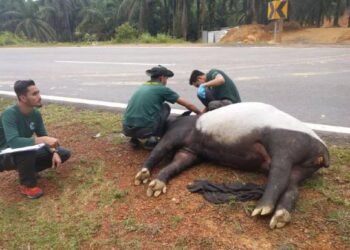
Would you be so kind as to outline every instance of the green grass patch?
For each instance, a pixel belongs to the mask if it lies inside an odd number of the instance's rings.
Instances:
[[[340,210],[335,210],[329,213],[328,216],[328,221],[334,223],[338,229],[341,234],[341,238],[346,244],[350,246],[350,210],[348,209],[342,209]]]
[[[171,219],[171,226],[172,228],[176,228],[180,222],[181,222],[183,218],[180,216],[174,215],[176,216],[172,216]]]
[[[122,129],[121,123],[122,119],[122,115],[120,114],[108,112],[80,109],[80,110],[74,107],[68,106],[64,106],[51,104],[43,107],[41,111],[45,119],[45,124],[52,124],[59,127],[63,127],[72,125],[77,124],[82,124],[98,132],[103,136],[110,134],[116,133],[120,133]],[[69,119],[62,119],[62,117],[69,117]]]

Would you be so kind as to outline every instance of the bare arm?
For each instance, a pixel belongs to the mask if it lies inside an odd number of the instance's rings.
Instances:
[[[39,137],[35,137],[35,144],[45,143],[46,144],[50,146],[48,147],[55,148],[58,146],[59,146],[59,142],[58,139],[57,139],[53,137],[46,136],[43,136]]]
[[[179,97],[177,101],[176,102],[181,105],[194,112],[197,114],[201,114],[202,113],[196,106],[185,99],[180,97]]]
[[[212,87],[219,86],[225,83],[225,81],[224,77],[220,74],[218,74],[213,80],[206,82],[203,84],[207,87]]]

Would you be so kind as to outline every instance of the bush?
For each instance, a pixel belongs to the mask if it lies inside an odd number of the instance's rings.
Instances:
[[[158,42],[161,43],[167,43],[172,42],[174,41],[174,37],[173,39],[172,37],[168,35],[163,33],[158,33],[156,37]]]
[[[14,45],[18,44],[22,44],[26,42],[29,42],[24,39],[10,32],[0,32],[0,46]]]
[[[139,41],[142,43],[157,43],[157,41],[156,37],[151,36],[149,33],[143,33],[140,38]]]
[[[127,22],[116,28],[116,30],[115,41],[119,43],[123,43],[136,41],[138,34],[137,30]]]
[[[94,34],[85,33],[82,38],[83,41],[86,42],[96,42],[97,40],[97,36],[98,35]]]
[[[139,41],[142,43],[180,43],[185,41],[181,39],[175,39],[172,37],[166,34],[162,33],[157,34],[157,36],[156,37],[152,36],[148,33],[143,33],[140,38]]]

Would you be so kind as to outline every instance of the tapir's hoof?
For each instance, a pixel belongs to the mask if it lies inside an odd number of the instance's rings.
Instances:
[[[139,185],[143,183],[143,184],[147,183],[150,179],[150,172],[147,168],[143,168],[136,174],[134,182],[135,185]]]
[[[152,181],[151,182],[148,187],[147,192],[147,196],[150,197],[155,196],[153,197],[158,197],[160,194],[165,193],[166,193],[166,184],[164,182],[157,179],[156,179]]]
[[[270,221],[270,228],[272,229],[285,227],[284,226],[291,221],[291,216],[289,212],[285,209],[277,209]]]
[[[257,206],[252,213],[252,216],[261,215],[266,215],[272,213],[274,208],[271,206]]]

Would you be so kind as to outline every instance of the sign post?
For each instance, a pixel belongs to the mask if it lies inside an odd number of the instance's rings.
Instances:
[[[288,1],[286,0],[275,0],[277,1],[272,1],[268,3],[268,11],[267,15],[269,20],[274,20],[274,41],[277,42],[281,42],[282,38],[283,24],[283,20],[287,18],[288,14]]]

